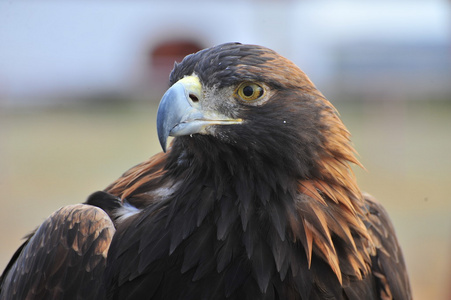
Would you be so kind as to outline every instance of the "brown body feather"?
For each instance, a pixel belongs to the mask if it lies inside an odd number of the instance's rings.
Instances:
[[[115,231],[112,221],[104,211],[93,206],[78,204],[64,207],[52,214],[36,231],[31,234],[20,251],[4,273],[0,281],[0,300],[19,299],[98,299],[103,297],[103,290],[92,288],[99,284],[99,279],[103,276],[108,250]]]

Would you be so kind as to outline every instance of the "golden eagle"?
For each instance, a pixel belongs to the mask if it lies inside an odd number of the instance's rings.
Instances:
[[[227,43],[191,54],[175,65],[170,77],[170,87],[161,100],[157,115],[158,138],[164,151],[129,170],[104,190],[92,194],[84,204],[64,207],[50,216],[16,252],[1,277],[1,299],[358,299],[411,299],[411,291],[404,261],[393,227],[386,212],[374,198],[361,192],[349,164],[360,164],[350,143],[350,135],[331,104],[295,64],[271,50],[261,46]],[[166,150],[168,136],[176,137]]]

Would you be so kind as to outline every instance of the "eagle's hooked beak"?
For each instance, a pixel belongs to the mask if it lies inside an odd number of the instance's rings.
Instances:
[[[183,78],[170,87],[163,96],[158,107],[157,118],[157,127],[159,142],[164,152],[166,152],[167,136],[180,136],[194,134],[207,134],[206,128],[211,125],[225,125],[242,123],[242,119],[231,119],[212,111],[207,111],[202,108],[202,101],[203,97],[202,86],[199,79],[196,75],[191,75]]]

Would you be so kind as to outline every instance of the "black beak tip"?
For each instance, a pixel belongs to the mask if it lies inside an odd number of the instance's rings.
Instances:
[[[167,138],[163,137],[159,137],[159,139],[160,145],[164,153],[166,153],[167,148],[166,143],[167,145]]]
[[[166,152],[167,144],[167,139],[169,134],[169,130],[167,130],[163,114],[164,114],[164,111],[163,110],[159,110],[157,116],[157,129],[159,142],[163,152]]]

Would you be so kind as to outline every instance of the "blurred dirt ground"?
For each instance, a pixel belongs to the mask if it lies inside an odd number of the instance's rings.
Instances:
[[[105,187],[129,168],[159,151],[155,125],[156,104],[134,104],[64,109],[30,110],[0,110],[0,269],[3,270],[14,251],[21,244],[21,238],[39,224],[50,214],[61,206],[84,201],[89,194]],[[451,296],[450,258],[451,244],[451,200],[448,194],[451,184],[451,102],[340,102],[335,104],[353,136],[353,142],[367,171],[355,169],[360,187],[378,198],[388,210],[395,225],[407,262],[415,299],[446,299]]]

